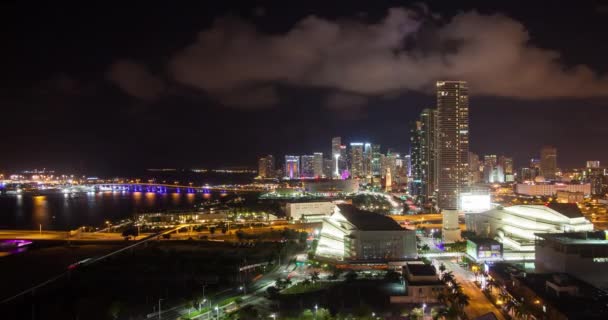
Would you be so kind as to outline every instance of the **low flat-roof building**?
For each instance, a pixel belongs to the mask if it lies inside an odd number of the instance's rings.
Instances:
[[[503,247],[501,243],[494,239],[486,238],[468,238],[467,243],[466,254],[472,259],[477,262],[494,261],[498,261],[502,260],[503,256]]]
[[[535,243],[535,266],[538,272],[555,272],[568,274],[591,284],[599,288],[608,289],[608,234],[605,230],[595,232],[563,233],[537,234],[537,239]]]
[[[605,319],[608,312],[608,294],[603,290],[596,288],[585,282],[561,273],[530,273],[506,263],[496,263],[491,266],[489,274],[498,283],[496,287],[506,291],[513,297],[515,304],[525,304],[527,310],[537,319],[565,320],[570,319],[584,319],[588,320]]]
[[[329,201],[321,202],[318,201],[314,202],[308,202],[286,203],[286,214],[287,218],[295,222],[321,222],[323,218],[328,217],[334,212],[335,204]]]
[[[438,296],[445,291],[445,284],[440,280],[434,267],[423,263],[406,263],[403,267],[404,284],[406,288],[407,296],[391,296],[390,301],[393,303],[434,303],[438,302]]]
[[[591,195],[591,185],[587,183],[588,184],[576,184],[554,183],[541,183],[537,184],[531,183],[519,183],[521,184],[516,184],[515,191],[518,194],[533,196],[554,196],[558,191],[579,192],[583,193],[585,195]]]
[[[415,231],[401,228],[399,224],[389,217],[380,214],[359,210],[350,205],[339,205],[330,217],[324,218],[319,240],[316,251],[317,256],[336,260],[357,261],[390,261],[417,258]]]

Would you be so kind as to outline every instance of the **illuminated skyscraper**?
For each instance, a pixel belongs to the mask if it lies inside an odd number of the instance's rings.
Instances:
[[[586,168],[600,168],[600,161],[596,160],[591,160],[586,162]]]
[[[472,152],[469,152],[469,170],[470,174],[469,179],[469,183],[470,185],[475,184],[481,182],[481,170],[480,172],[481,165],[480,160],[478,155]]]
[[[313,166],[314,168],[313,173],[314,171],[314,177],[318,178],[324,176],[324,171],[323,167],[324,167],[323,157],[323,153],[318,152],[314,152],[314,162]]]
[[[541,150],[540,159],[540,174],[547,180],[553,180],[556,178],[557,166],[557,151],[555,147],[548,146],[544,146]]]
[[[285,170],[284,175],[289,178],[291,179],[295,179],[299,178],[300,174],[300,157],[298,156],[286,155],[285,158]]]
[[[275,168],[274,170],[275,164],[274,158],[272,155],[268,155],[264,157],[261,157],[258,161],[258,176],[262,178],[273,178],[275,173]]]
[[[363,156],[364,144],[362,143],[355,142],[350,144],[351,150],[351,170],[350,172],[352,177],[362,177],[364,174],[363,160]]]
[[[374,144],[373,143],[372,148],[372,149],[371,172],[372,176],[380,176],[381,174],[381,156],[380,145],[378,144]]]
[[[460,240],[460,231],[458,223],[458,213],[459,195],[468,185],[469,170],[468,165],[469,139],[469,111],[468,88],[465,81],[437,81],[436,86],[437,108],[439,173],[438,182],[438,205],[443,214],[443,229],[442,234],[445,241],[450,242]]]
[[[334,164],[332,168],[332,174],[334,178],[338,178],[341,170],[340,165],[339,166],[340,161],[344,161],[346,159],[338,159],[342,157],[341,152],[341,137],[334,137],[332,138],[332,142],[331,159],[333,160]]]
[[[303,155],[299,158],[301,159],[300,164],[300,178],[314,178],[315,175],[314,170],[314,155]]]
[[[372,155],[373,157],[372,150],[372,146],[369,142],[364,144],[363,155],[363,169],[362,174],[364,177],[371,176],[372,174]]]

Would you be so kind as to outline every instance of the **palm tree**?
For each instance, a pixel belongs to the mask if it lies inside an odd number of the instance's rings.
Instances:
[[[461,307],[459,308],[463,308],[469,305],[470,300],[469,296],[461,292],[460,292],[455,296],[457,304]]]
[[[519,303],[518,306],[517,304],[514,311],[516,316],[517,317],[524,320],[528,319],[529,315],[530,315],[530,311],[529,311],[527,306],[523,303]]]
[[[451,272],[444,273],[441,278],[442,281],[447,284],[448,283],[452,283],[454,281],[454,277],[452,272],[450,271]]]
[[[310,285],[311,284],[311,280],[307,279],[305,279],[300,283],[306,287]]]
[[[310,276],[310,280],[314,283],[320,279],[319,274],[319,272],[315,271],[313,272],[312,272]]]
[[[459,310],[452,306],[448,306],[450,307],[439,309],[437,313],[434,318],[434,319],[453,320],[457,320],[459,317]]]
[[[446,268],[444,264],[442,262],[439,267],[439,271],[443,274],[446,270]]]

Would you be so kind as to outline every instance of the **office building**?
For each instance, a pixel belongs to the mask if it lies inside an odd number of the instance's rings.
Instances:
[[[421,121],[415,121],[411,127],[410,132],[411,176],[411,180],[409,184],[409,190],[411,195],[425,197],[424,176],[424,164],[422,146],[423,125]]]
[[[438,177],[438,207],[442,210],[443,218],[443,227],[442,234],[444,242],[452,242],[460,239],[460,230],[458,226],[458,209],[459,195],[468,185],[469,170],[468,165],[469,139],[469,111],[468,88],[465,81],[437,81],[436,86],[437,109],[438,157],[439,168]]]
[[[414,123],[411,129],[410,140],[410,149],[412,168],[412,182],[410,185],[410,192],[415,195],[422,196],[424,200],[434,196],[437,185],[438,172],[437,161],[437,110],[426,108],[421,112],[419,120]]]
[[[503,182],[513,182],[515,177],[514,166],[512,157],[508,157],[503,155],[499,157],[498,161],[498,165],[502,167],[504,180]]]
[[[324,218],[319,240],[316,251],[317,256],[330,259],[350,261],[384,261],[411,259],[417,257],[416,240],[415,231],[401,228],[397,222],[385,215],[358,210],[350,205],[338,205],[332,215],[328,218]]]
[[[581,184],[550,183],[533,183],[519,183],[515,185],[515,193],[523,195],[534,196],[544,196],[551,197],[557,194],[558,191],[579,192],[583,193],[585,195],[591,195],[591,184],[587,183]],[[540,176],[535,180],[539,180]]]
[[[585,218],[579,208],[574,204],[550,203],[546,205],[516,205],[508,207],[497,207],[486,212],[466,214],[465,218],[467,229],[476,233],[479,237],[494,238],[502,243],[505,248],[517,251],[529,251],[533,253],[535,234],[543,233],[593,231],[593,224]]]
[[[275,163],[274,158],[272,155],[268,155],[264,157],[261,157],[258,161],[258,176],[261,178],[271,178],[275,177]]]
[[[350,164],[350,173],[353,178],[362,177],[364,176],[364,165],[363,167],[364,158],[363,160],[364,143],[354,142],[350,144],[351,151]]]
[[[548,146],[544,146],[541,150],[540,155],[540,175],[544,177],[546,181],[547,180],[555,180],[557,171],[557,151],[555,147]]]
[[[314,153],[313,167],[314,177],[316,178],[320,178],[325,176],[324,174],[324,170],[323,153],[317,152]]]
[[[333,159],[323,159],[323,170],[324,176],[328,178],[334,176],[334,172],[333,171],[335,167],[335,162],[337,162]]]
[[[315,156],[313,155],[302,155],[301,157],[300,178],[313,178],[315,177],[314,164],[315,160]]]
[[[596,160],[586,161],[586,168],[600,168],[600,161]]]
[[[563,273],[568,274],[595,286],[604,289],[608,289],[608,233],[605,231],[598,231],[594,232],[552,233],[537,234],[537,239],[535,242],[535,266],[538,272]]]
[[[482,168],[480,160],[478,155],[472,152],[469,152],[468,163],[469,161],[469,185],[471,185],[476,184],[481,182],[481,174],[483,169]]]
[[[285,158],[285,165],[284,176],[290,179],[296,179],[300,177],[300,156],[286,155]]]

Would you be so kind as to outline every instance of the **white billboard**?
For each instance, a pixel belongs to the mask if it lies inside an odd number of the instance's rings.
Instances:
[[[464,193],[460,195],[460,208],[462,212],[469,213],[477,213],[487,211],[491,209],[491,202],[489,194],[482,195],[476,194]]]

